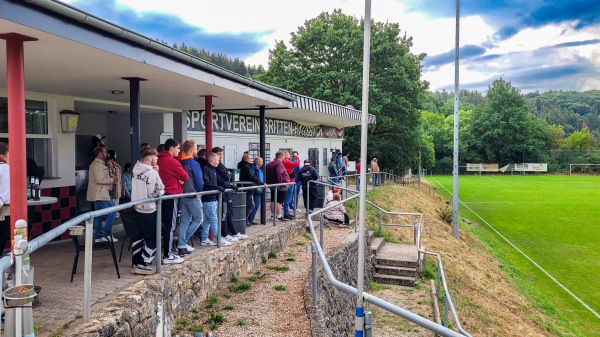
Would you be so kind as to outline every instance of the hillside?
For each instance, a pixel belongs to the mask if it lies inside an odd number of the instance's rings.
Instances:
[[[436,211],[443,209],[448,205],[439,195],[429,193],[427,188],[389,186],[371,192],[369,198],[389,210],[400,210],[406,212],[423,212],[424,219],[423,243],[428,251],[436,252],[441,255],[452,298],[464,329],[474,336],[575,336],[558,317],[550,316],[533,305],[531,301],[519,292],[520,282],[518,274],[514,267],[506,262],[501,262],[489,252],[492,246],[497,254],[499,248],[492,243],[482,243],[481,227],[477,224],[463,225],[459,231],[460,240],[456,240],[452,235],[452,226],[442,221]],[[398,229],[387,229],[399,237],[407,237]],[[376,220],[377,214],[367,214],[367,219]]]

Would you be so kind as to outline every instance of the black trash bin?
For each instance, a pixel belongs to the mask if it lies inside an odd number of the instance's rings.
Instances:
[[[242,191],[238,192],[231,192],[232,200],[232,214],[234,225],[236,231],[242,234],[246,234],[246,220],[247,222],[246,213],[246,191]]]

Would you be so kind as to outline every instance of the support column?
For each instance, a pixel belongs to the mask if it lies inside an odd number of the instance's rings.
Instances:
[[[135,77],[123,77],[122,79],[129,81],[130,89],[130,123],[131,145],[131,161],[132,165],[135,165],[139,158],[141,139],[140,141],[141,115],[140,83],[140,81],[147,81],[147,79]]]
[[[6,34],[0,34],[0,38],[6,40],[7,76],[8,123],[8,137],[10,141],[9,147],[12,151],[9,150],[10,154],[9,168],[11,190],[10,201],[10,213],[11,239],[13,238],[15,229],[15,222],[20,219],[27,221],[26,169],[26,150],[25,96],[24,73],[24,41],[36,41],[38,39],[14,33],[8,33]]]
[[[266,131],[265,114],[266,106],[262,105],[259,108],[260,133],[259,146],[259,152],[262,159],[263,157],[263,164],[262,168],[264,177],[266,182],[266,166],[267,164],[265,156],[266,156]],[[266,222],[266,189],[261,196],[261,206],[260,210],[261,220],[261,224],[265,226]]]
[[[203,97],[205,98],[205,144],[207,152],[211,151],[213,147],[213,136],[212,113],[212,102],[213,96],[208,95]]]

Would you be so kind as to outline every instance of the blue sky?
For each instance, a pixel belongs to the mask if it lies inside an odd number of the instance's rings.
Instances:
[[[461,88],[485,91],[494,79],[502,77],[524,92],[555,90],[600,90],[600,0],[461,0]],[[267,66],[269,48],[273,47],[276,40],[289,41],[290,33],[294,32],[308,20],[323,12],[341,8],[344,13],[359,17],[364,14],[364,0],[305,0],[301,3],[279,0],[201,2],[196,0],[65,0],[71,5],[148,37],[179,44],[183,42],[192,46],[242,59],[248,64]],[[428,55],[423,64],[423,78],[431,83],[431,90],[454,90],[454,59],[455,1],[441,0],[379,0],[372,3],[372,16],[376,21],[398,22],[402,30],[414,38],[413,54],[424,53]]]

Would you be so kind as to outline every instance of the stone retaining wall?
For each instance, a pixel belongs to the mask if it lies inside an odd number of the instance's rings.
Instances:
[[[318,262],[317,277],[318,305],[314,306],[312,302],[312,271],[306,282],[304,295],[308,316],[311,323],[311,332],[313,337],[338,336],[345,336],[354,335],[354,323],[356,303],[356,296],[347,294],[332,286],[327,279],[320,262]],[[339,246],[327,254],[327,259],[335,278],[339,281],[356,287],[358,264],[357,256],[358,248],[358,233],[353,233]],[[374,268],[371,262],[372,257],[369,238],[365,250],[365,289],[374,272]]]
[[[160,274],[149,276],[140,276],[139,282],[135,283],[116,296],[105,308],[100,309],[93,307],[90,321],[75,328],[68,336],[104,337],[111,336],[170,336],[176,317],[197,306],[209,296],[213,294],[221,283],[229,282],[232,275],[238,275],[251,270],[260,263],[262,258],[272,251],[276,252],[281,250],[297,235],[305,230],[306,220],[301,220],[294,223],[289,222],[275,227],[267,228],[240,243],[218,249],[214,249],[187,257],[185,263],[166,267]]]

